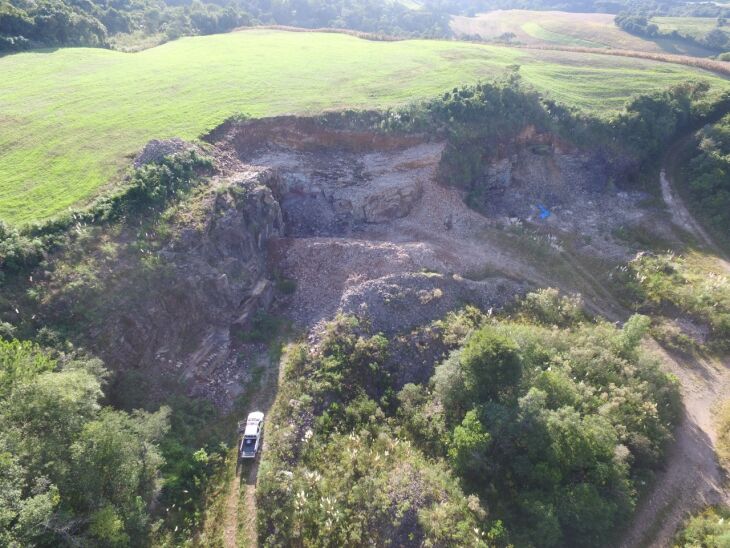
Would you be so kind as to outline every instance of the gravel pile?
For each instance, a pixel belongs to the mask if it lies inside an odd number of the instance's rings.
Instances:
[[[524,288],[519,284],[501,277],[491,278],[478,282],[467,280],[458,276],[450,276],[426,273],[402,273],[368,281],[346,289],[339,307],[343,312],[366,318],[374,330],[390,334],[398,332],[406,332],[445,316],[448,312],[462,307],[467,304],[472,304],[484,310],[501,308],[516,295],[521,294]]]

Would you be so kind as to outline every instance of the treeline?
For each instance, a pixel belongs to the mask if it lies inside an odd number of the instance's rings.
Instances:
[[[679,16],[712,17],[727,16],[730,10],[722,4],[713,2],[692,2],[680,0],[673,0],[658,2],[654,0],[475,0],[422,0],[421,3],[430,7],[437,6],[451,14],[473,15],[482,12],[504,9],[553,10],[583,13],[588,12],[594,12],[618,14],[624,12],[638,14],[649,14]]]
[[[417,9],[410,9],[400,2],[382,2],[378,0],[282,0],[278,2],[259,0],[204,1],[194,0],[0,0],[0,51],[18,51],[35,47],[74,46],[109,47],[111,36],[135,33],[142,36],[161,36],[161,40],[171,40],[186,35],[198,35],[225,32],[237,27],[259,24],[272,24],[296,26],[308,28],[342,28],[400,36],[445,36],[449,34],[449,14],[440,7]]]
[[[0,51],[17,51],[39,47],[68,46],[108,47],[110,35],[137,33],[147,35],[162,34],[167,41],[183,35],[208,34],[227,31],[250,23],[250,18],[243,8],[235,4],[222,5],[195,1],[182,5],[169,4],[161,0],[0,0]]]
[[[392,379],[399,376],[397,360],[387,358],[396,342],[371,333],[353,318],[340,318],[330,325],[317,348],[298,345],[290,349],[284,362],[284,378],[273,413],[257,491],[260,545],[267,546],[296,545],[339,546],[367,542],[408,546],[608,546],[633,510],[641,490],[658,467],[681,406],[676,384],[660,371],[657,364],[639,350],[639,343],[649,324],[648,317],[634,316],[621,329],[587,320],[577,299],[560,297],[554,289],[532,293],[511,316],[492,319],[472,308],[451,316],[419,336],[418,344],[448,345],[454,350],[437,366],[429,383],[396,385]]]
[[[206,497],[227,449],[227,425],[221,426],[218,412],[207,402],[171,394],[163,405],[155,404],[153,413],[137,407],[149,407],[151,390],[139,376],[126,391],[97,359],[74,353],[68,354],[13,339],[10,325],[0,323],[0,508],[0,546],[60,547],[65,546],[172,546],[191,538],[200,526]],[[39,338],[52,343],[53,333],[46,328]],[[113,393],[114,408],[105,393]]]
[[[471,15],[496,9],[522,9],[620,13],[617,23],[631,32],[654,36],[658,29],[646,20],[653,14],[710,16],[724,18],[730,10],[711,3],[692,4],[680,2],[658,5],[648,1],[602,0],[517,0],[423,0],[413,5],[398,1],[386,2],[379,0],[281,0],[274,2],[263,0],[0,0],[0,52],[18,51],[40,47],[75,46],[110,47],[112,37],[135,35],[138,41],[145,37],[155,37],[154,42],[170,40],[183,36],[225,32],[240,26],[259,25],[284,25],[308,28],[339,28],[400,37],[448,37],[452,35],[449,25],[451,14]],[[722,31],[707,36],[708,47],[721,48]]]
[[[690,201],[693,208],[719,238],[718,240],[726,247],[730,246],[730,184],[730,115],[726,115],[718,122],[702,129],[699,133],[699,137],[694,154],[684,170],[684,177],[687,182]]]
[[[730,13],[730,9],[721,3],[706,1],[697,2],[677,0],[673,0],[666,2],[659,2],[655,0],[628,0],[621,2],[623,7],[622,12],[649,16],[653,15],[662,16],[693,17],[726,17]]]
[[[435,3],[424,3],[420,7],[413,9],[398,1],[386,2],[379,0],[281,0],[277,2],[267,2],[259,0],[240,0],[248,12],[258,23],[288,25],[309,28],[332,28],[349,29],[372,33],[396,36],[410,36],[443,37],[450,35],[448,6]]]

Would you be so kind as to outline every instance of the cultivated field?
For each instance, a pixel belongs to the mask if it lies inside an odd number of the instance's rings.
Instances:
[[[134,54],[105,50],[73,48],[17,54],[0,59],[0,218],[17,224],[48,218],[93,196],[129,163],[129,158],[151,138],[181,137],[192,140],[236,112],[265,116],[287,113],[308,113],[341,107],[385,107],[432,95],[459,84],[497,77],[517,63],[525,80],[547,95],[572,105],[605,113],[620,107],[631,94],[659,89],[691,79],[704,79],[726,89],[729,82],[709,73],[684,66],[645,60],[574,52],[526,50],[443,41],[374,42],[334,33],[293,33],[266,29],[229,34],[183,39]]]
[[[712,52],[682,41],[665,38],[651,40],[632,35],[614,24],[614,14],[600,13],[573,13],[556,11],[506,10],[499,10],[472,17],[453,17],[451,26],[456,34],[462,36],[477,36],[486,41],[504,40],[506,32],[514,35],[511,41],[516,44],[547,46],[563,46],[622,49],[658,53],[668,53],[701,56],[710,56]],[[662,19],[691,19],[689,18],[658,18]]]

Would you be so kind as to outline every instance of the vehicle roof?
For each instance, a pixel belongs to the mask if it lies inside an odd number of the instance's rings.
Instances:
[[[261,412],[253,412],[249,414],[246,423],[244,432],[244,436],[256,436],[258,432],[258,427],[262,420],[263,422],[264,414]]]

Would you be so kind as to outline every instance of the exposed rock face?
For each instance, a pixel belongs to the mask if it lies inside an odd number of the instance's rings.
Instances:
[[[232,149],[242,163],[275,168],[279,175],[275,191],[283,210],[288,236],[326,236],[339,234],[358,225],[383,223],[407,216],[423,193],[423,181],[433,177],[443,149],[443,143],[426,142],[423,137],[385,135],[374,132],[327,129],[307,119],[280,118],[267,121],[251,121],[225,135],[217,146]]]
[[[231,345],[232,329],[247,327],[256,311],[269,305],[273,290],[267,271],[267,240],[283,232],[283,222],[280,208],[269,187],[276,177],[271,170],[252,170],[218,182],[202,203],[196,202],[194,214],[184,212],[178,234],[159,254],[162,264],[149,278],[149,287],[114,288],[120,291],[128,291],[126,306],[110,311],[99,336],[107,343],[100,346],[108,363],[113,365],[168,370],[174,367],[185,378],[205,378],[228,358]],[[117,295],[116,299],[124,299],[126,295]]]
[[[576,152],[562,152],[547,144],[523,146],[508,157],[494,161],[487,169],[484,184],[489,191],[489,201],[484,205],[491,209],[511,209],[521,216],[529,215],[537,203],[544,204],[549,207],[561,206],[571,202],[576,194],[586,195],[591,193],[595,195],[605,192],[620,172],[599,155]]]
[[[623,243],[612,236],[625,230],[649,231],[658,239],[667,240],[672,232],[662,221],[646,224],[646,209],[639,206],[650,197],[644,192],[633,189],[628,184],[625,191],[619,191],[630,171],[630,159],[612,157],[600,150],[590,151],[572,149],[541,135],[534,135],[531,139],[512,147],[509,154],[492,162],[487,168],[480,182],[478,209],[490,217],[535,223],[546,228],[559,230],[566,234],[578,235],[582,242],[580,250],[592,254],[626,261],[634,253]]]

